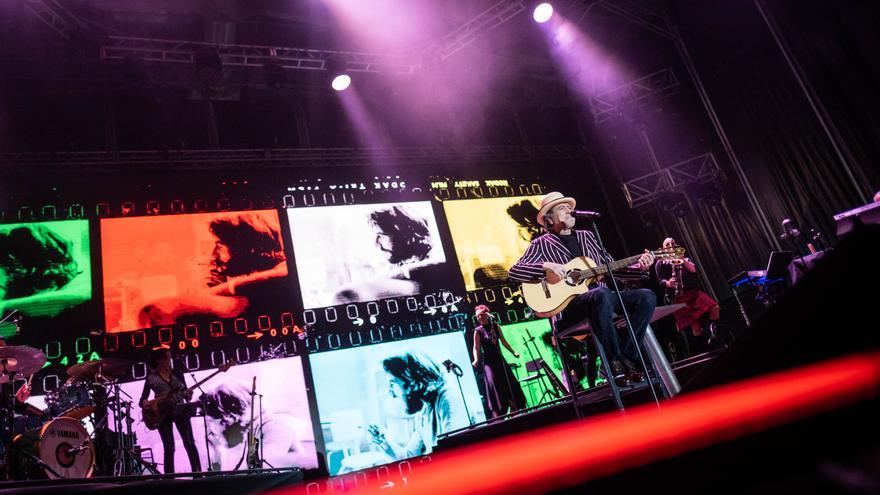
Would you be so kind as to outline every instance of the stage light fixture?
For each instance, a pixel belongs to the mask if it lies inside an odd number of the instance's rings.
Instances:
[[[552,17],[553,13],[553,8],[551,4],[546,2],[540,4],[536,6],[533,12],[533,18],[536,22],[541,23],[545,23]]]
[[[337,91],[342,91],[346,89],[350,86],[351,82],[351,77],[346,74],[340,74],[333,78],[331,85],[332,88]]]

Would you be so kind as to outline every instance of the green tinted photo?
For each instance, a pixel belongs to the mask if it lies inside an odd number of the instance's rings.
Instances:
[[[15,309],[27,316],[55,316],[68,309],[90,300],[92,294],[88,220],[68,220],[0,225],[0,309],[4,314]]]

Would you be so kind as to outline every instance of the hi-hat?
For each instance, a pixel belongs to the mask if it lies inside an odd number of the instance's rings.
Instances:
[[[119,358],[104,358],[97,360],[89,361],[72,366],[67,369],[68,376],[82,378],[93,378],[98,375],[108,378],[122,378],[128,375],[131,368],[132,361]]]
[[[39,371],[43,366],[47,359],[45,354],[38,349],[26,346],[5,346],[0,348],[0,372],[7,372],[0,377],[0,383],[7,383],[9,378],[8,372],[15,372],[18,377],[23,377],[31,375]]]

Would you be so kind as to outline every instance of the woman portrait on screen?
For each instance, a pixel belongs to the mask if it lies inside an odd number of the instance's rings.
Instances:
[[[335,298],[336,304],[375,300],[389,297],[408,296],[424,293],[429,285],[443,279],[437,270],[442,268],[442,264],[431,256],[439,239],[433,239],[428,221],[401,203],[393,206],[373,211],[369,214],[367,220],[375,233],[374,246],[380,256],[388,262],[387,273],[377,275],[373,279],[348,285],[337,291]]]
[[[452,399],[447,393],[446,382],[438,366],[429,357],[413,352],[409,352],[404,354],[387,358],[381,363],[387,375],[387,392],[392,399],[398,400],[403,412],[414,417],[414,429],[404,438],[392,438],[390,432],[382,426],[374,424],[369,425],[368,430],[372,442],[378,446],[393,459],[401,459],[430,453],[436,443],[438,436],[453,429],[453,423],[457,415],[464,416],[463,404]]]
[[[251,297],[256,291],[269,292],[263,287],[266,283],[283,279],[288,273],[279,226],[272,224],[256,212],[221,216],[211,221],[209,229],[215,240],[207,265],[211,268],[207,274],[204,288],[177,296],[161,298],[145,304],[138,314],[139,325],[143,328],[176,323],[179,317],[206,314],[226,318],[235,317],[243,313],[251,303]]]
[[[82,271],[73,256],[72,243],[43,225],[36,224],[25,227],[18,227],[6,232],[0,232],[0,301],[22,298],[60,289],[77,277]]]
[[[250,391],[251,384],[232,380],[206,387],[205,393],[198,399],[204,405],[208,434],[208,442],[213,470],[232,470],[240,468],[247,468],[248,433],[250,429],[251,407],[252,397]],[[278,411],[272,408],[278,404],[264,404],[262,419],[260,415],[260,406],[257,402],[254,409],[254,434],[263,444],[257,444],[258,451],[262,454],[267,465],[258,467],[314,467],[314,455],[304,447],[297,432],[301,428],[311,426],[307,422],[288,413]]]

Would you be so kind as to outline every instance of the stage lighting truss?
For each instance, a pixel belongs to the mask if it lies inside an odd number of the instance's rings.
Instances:
[[[77,34],[85,31],[87,26],[56,0],[22,0],[22,5],[44,23],[65,39],[71,41],[76,38]]]
[[[499,1],[444,37],[440,42],[430,46],[424,51],[428,58],[434,58],[442,61],[469,45],[480,36],[505,23],[526,9],[526,5],[524,1],[499,0]]]
[[[588,147],[581,145],[560,145],[500,146],[486,145],[455,148],[444,147],[336,148],[242,149],[224,150],[197,149],[187,150],[90,151],[84,152],[26,152],[0,153],[0,173],[11,173],[41,171],[72,172],[126,172],[136,170],[153,170],[157,168],[183,170],[261,169],[267,167],[281,168],[340,167],[370,165],[379,157],[399,166],[426,166],[450,163],[469,163],[492,164],[527,163],[543,164],[549,161],[583,160],[591,155]]]
[[[622,86],[597,95],[591,98],[591,109],[597,123],[601,123],[615,117],[622,115],[629,109],[637,105],[642,101],[649,98],[662,98],[676,93],[679,87],[679,82],[671,68],[666,68],[630,82]]]
[[[115,36],[109,36],[105,45],[100,48],[101,59],[108,60],[138,59],[154,63],[191,64],[196,62],[197,54],[207,49],[216,51],[224,67],[255,68],[263,68],[269,63],[286,70],[328,70],[328,61],[337,60],[343,61],[347,72],[362,72],[408,74],[414,73],[418,66],[401,56],[369,53],[286,47],[210,43],[189,41]]]
[[[721,177],[722,173],[714,155],[710,152],[692,158],[640,177],[625,182],[623,187],[627,202],[631,208],[638,208],[655,203],[671,192],[679,192],[691,186],[712,182]]]

